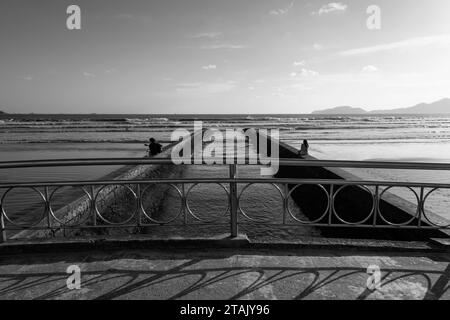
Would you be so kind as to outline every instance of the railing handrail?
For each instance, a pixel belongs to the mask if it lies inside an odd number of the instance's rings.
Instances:
[[[277,160],[279,165],[286,166],[311,167],[327,167],[350,168],[396,169],[417,170],[450,170],[450,163],[438,163],[406,162],[372,161],[324,160],[298,159],[292,158],[281,158]],[[11,161],[0,162],[0,169],[28,168],[37,167],[83,166],[112,165],[176,165],[170,158],[87,158],[81,159],[59,159],[37,160]],[[225,163],[218,163],[215,165],[227,165],[231,164],[246,165],[266,165],[259,160],[254,163],[248,163],[248,158],[244,164],[241,158],[231,158],[231,162],[229,158],[223,158],[228,161]],[[184,163],[184,165],[204,165],[212,162],[212,158],[203,158],[201,163],[194,163],[193,158],[191,163]],[[272,161],[274,159],[267,159]]]
[[[230,183],[251,184],[265,183],[284,184],[310,184],[331,185],[378,186],[395,187],[395,186],[435,188],[446,188],[450,189],[450,184],[440,183],[414,182],[383,181],[367,180],[324,179],[283,178],[224,178],[218,177],[216,178],[199,178],[159,179],[125,180],[83,180],[61,181],[45,181],[9,183],[0,183],[0,188],[11,188],[28,187],[32,188],[43,187],[87,186],[116,185],[155,184],[162,184],[211,183],[221,183],[226,184]]]

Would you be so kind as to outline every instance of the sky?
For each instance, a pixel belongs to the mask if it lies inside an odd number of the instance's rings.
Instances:
[[[450,97],[450,0],[346,0],[334,2],[327,1],[275,0],[127,0],[1,0],[0,5],[0,110],[12,113],[129,113],[148,114],[233,113],[253,114],[278,113],[308,113],[314,110],[345,105],[373,110],[408,106]],[[68,30],[66,8],[73,3],[81,8],[81,30]],[[368,5],[376,5],[380,8],[381,26],[377,30],[367,28]]]

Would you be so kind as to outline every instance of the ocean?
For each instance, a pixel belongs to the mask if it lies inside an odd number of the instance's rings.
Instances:
[[[322,115],[102,115],[98,114],[80,115],[0,115],[0,161],[39,159],[135,157],[143,157],[147,151],[144,145],[151,136],[164,145],[170,142],[171,133],[178,128],[193,129],[193,120],[202,120],[204,128],[212,127],[220,129],[233,128],[276,128],[280,130],[280,140],[299,149],[303,138],[309,141],[311,155],[319,159],[430,162],[450,162],[450,115],[444,115]],[[0,170],[0,178],[1,182],[14,181],[25,181],[95,179],[102,177],[118,167],[71,167],[69,168]],[[364,179],[424,182],[423,181],[448,183],[450,179],[450,172],[440,172],[403,170],[347,169]],[[430,199],[429,204],[435,212],[450,219],[450,190],[438,190]],[[402,188],[398,188],[392,192],[413,201],[412,191]]]
[[[155,116],[143,115],[92,115],[0,115],[0,161],[6,161],[23,159],[120,156],[142,156],[145,152],[144,144],[150,137],[154,137],[162,143],[169,143],[171,133],[178,128],[192,129],[194,120],[203,120],[203,127],[228,128],[279,128],[281,140],[297,148],[303,139],[309,139],[311,154],[321,159],[352,160],[376,160],[446,162],[450,162],[450,116],[420,115],[329,116],[325,115],[162,115]]]

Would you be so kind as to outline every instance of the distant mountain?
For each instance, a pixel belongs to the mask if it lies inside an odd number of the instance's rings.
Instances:
[[[429,104],[423,103],[410,107],[405,108],[401,108],[382,110],[373,111],[370,113],[391,113],[414,114],[446,114],[450,113],[450,99],[446,98]]]
[[[0,110],[0,114],[5,114],[7,113]]]
[[[377,110],[368,112],[361,108],[356,108],[347,106],[343,106],[321,110],[312,112],[312,114],[369,114],[392,114],[390,113],[399,114],[450,114],[450,99],[445,98],[438,101],[431,103],[422,103],[411,107],[380,110]]]
[[[340,107],[336,107],[317,111],[312,112],[312,114],[365,114],[368,112],[361,108],[356,108],[348,106],[338,106]]]

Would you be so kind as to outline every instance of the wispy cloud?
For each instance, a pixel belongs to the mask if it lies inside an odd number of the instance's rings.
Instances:
[[[217,66],[212,64],[207,65],[203,66],[202,65],[202,69],[207,70],[213,70],[217,69]]]
[[[96,76],[95,74],[88,72],[84,71],[83,74],[84,77],[91,78],[95,78]]]
[[[120,14],[113,15],[112,18],[120,20],[124,20],[135,19],[135,16],[133,14],[127,13],[118,13]]]
[[[367,73],[371,73],[379,71],[379,69],[375,66],[371,65],[367,65],[362,68],[362,72]]]
[[[214,39],[219,37],[223,34],[220,32],[203,32],[201,33],[197,33],[188,35],[188,38],[195,39],[200,39],[204,38],[209,39]]]
[[[248,46],[240,44],[236,44],[223,42],[221,43],[205,44],[201,46],[201,49],[208,50],[226,49],[230,50],[239,49],[243,49],[248,47]]]
[[[113,68],[109,68],[111,69],[106,69],[105,72],[107,74],[112,74],[117,72],[117,69]]]
[[[318,43],[314,43],[312,47],[314,48],[312,49],[319,51],[323,49],[324,47],[324,46]]]
[[[147,23],[153,21],[152,18],[147,15],[127,13],[126,12],[124,13],[120,13],[112,15],[111,18],[117,21],[124,22],[128,22]]]
[[[440,46],[450,46],[450,35],[438,35],[434,36],[422,37],[413,38],[401,41],[373,46],[365,47],[342,51],[337,54],[344,56],[351,56],[369,54],[394,50],[407,49],[415,48],[419,47]]]
[[[235,88],[236,84],[232,81],[227,81],[225,82],[217,82],[213,83],[209,82],[204,82],[182,83],[178,84],[176,88],[176,92],[180,94],[186,94],[198,96],[209,95],[227,92]]]
[[[293,66],[297,67],[301,67],[305,66],[306,62],[303,60],[299,61],[294,61]]]
[[[319,74],[320,73],[316,71],[303,68],[298,72],[293,72],[289,75],[292,77],[296,77],[300,76],[303,77],[307,77],[318,76]]]
[[[294,2],[291,2],[289,5],[283,8],[272,10],[269,13],[270,15],[275,16],[279,16],[287,14],[293,7],[294,6]]]
[[[27,81],[32,81],[34,78],[34,76],[30,75],[26,75],[21,77],[20,78]]]
[[[339,2],[333,2],[322,6],[323,7],[320,7],[318,11],[314,11],[310,14],[320,16],[331,13],[340,13],[345,12],[348,6],[346,4]]]

